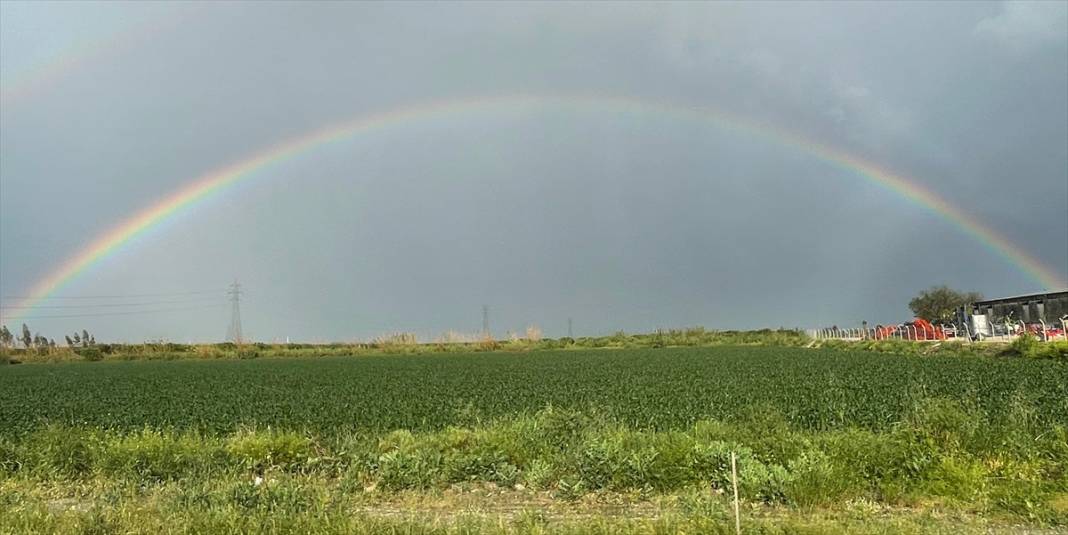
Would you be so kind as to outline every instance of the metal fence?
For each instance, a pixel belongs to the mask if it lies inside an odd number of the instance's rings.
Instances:
[[[862,340],[950,341],[957,340],[965,342],[1009,342],[1026,333],[1042,341],[1068,340],[1068,321],[1061,319],[1058,325],[1050,325],[1043,321],[1029,324],[1019,321],[1012,323],[989,323],[987,329],[974,331],[966,325],[956,326],[934,326],[930,328],[909,324],[886,326],[850,328],[842,328],[834,327],[828,328],[808,329],[808,335],[819,340],[832,339],[857,341]]]

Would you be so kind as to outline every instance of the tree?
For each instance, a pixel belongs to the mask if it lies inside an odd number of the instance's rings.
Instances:
[[[974,302],[982,300],[982,295],[977,292],[960,292],[943,285],[932,287],[919,293],[916,297],[911,300],[908,305],[915,316],[933,322],[942,322],[951,320],[954,316],[956,310],[961,307]]]
[[[0,328],[0,347],[7,347],[11,346],[14,339],[12,334],[6,325],[2,325]]]
[[[32,344],[32,337],[29,328],[24,322],[22,325],[22,335],[20,340],[23,344],[25,348],[29,349]]]

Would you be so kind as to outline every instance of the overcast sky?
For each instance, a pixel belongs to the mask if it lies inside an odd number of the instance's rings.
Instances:
[[[4,2],[0,6],[0,303],[9,306],[91,240],[201,175],[332,123],[434,101],[516,94],[604,94],[722,110],[795,132],[911,178],[1001,233],[1064,278],[1068,275],[1068,3],[726,3],[668,4],[350,3],[112,4]],[[256,340],[354,340],[402,330],[428,338],[445,331],[477,332],[486,303],[495,335],[537,324],[550,336],[564,336],[571,316],[576,335],[694,325],[736,328],[899,322],[908,318],[906,303],[917,290],[942,283],[994,297],[1041,290],[1034,279],[939,216],[801,149],[720,125],[598,107],[544,105],[497,108],[406,122],[301,154],[185,211],[93,266],[25,319],[33,329],[54,337],[85,327],[102,340],[220,340],[230,319],[224,289],[236,276],[244,286],[243,329]]]

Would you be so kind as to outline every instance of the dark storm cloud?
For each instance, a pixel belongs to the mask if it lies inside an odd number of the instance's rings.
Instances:
[[[0,294],[18,296],[93,237],[201,174],[329,123],[433,100],[517,93],[605,93],[719,108],[803,133],[911,177],[970,212],[1064,275],[1068,270],[1068,11],[1063,3],[825,4],[412,4],[54,4],[0,3],[0,84],[6,89],[57,56],[70,60],[27,93],[0,106]],[[490,304],[497,333],[534,323],[559,336],[572,316],[579,333],[697,324],[715,327],[798,326],[902,319],[910,292],[942,282],[995,295],[1035,290],[1035,282],[934,215],[803,152],[727,129],[661,117],[537,107],[420,122],[361,136],[280,165],[164,224],[89,271],[64,290],[69,294],[129,294],[222,288],[236,275],[246,284],[245,328],[258,338],[349,339],[401,329],[429,333],[478,330],[482,303]],[[33,320],[43,333],[88,326],[109,339],[216,339],[224,333],[229,311],[224,306],[197,312]]]

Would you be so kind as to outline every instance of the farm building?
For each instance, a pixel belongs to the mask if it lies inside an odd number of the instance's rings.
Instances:
[[[979,301],[969,305],[963,310],[968,316],[983,315],[990,321],[1001,321],[1005,319],[1020,320],[1026,323],[1036,323],[1043,321],[1049,324],[1058,324],[1063,316],[1068,315],[1068,290],[1063,291],[1033,294]]]

